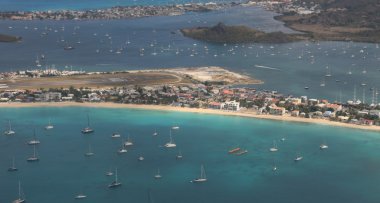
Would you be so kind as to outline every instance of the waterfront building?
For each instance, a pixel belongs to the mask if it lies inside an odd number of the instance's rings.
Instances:
[[[283,107],[278,107],[274,105],[270,106],[269,107],[269,114],[274,115],[281,115],[281,116],[285,114],[286,113],[286,109]]]
[[[224,110],[239,111],[240,109],[240,103],[235,101],[227,101],[229,102],[225,102],[221,104],[221,108]]]

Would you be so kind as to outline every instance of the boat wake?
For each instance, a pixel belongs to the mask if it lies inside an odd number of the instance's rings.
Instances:
[[[257,68],[265,69],[274,70],[280,71],[281,69],[271,67],[259,65],[253,65]]]

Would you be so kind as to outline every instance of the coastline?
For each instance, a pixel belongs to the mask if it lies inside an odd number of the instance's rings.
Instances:
[[[267,115],[257,114],[253,112],[243,112],[245,111],[238,112],[234,112],[218,110],[210,109],[191,108],[181,107],[168,106],[156,105],[132,104],[126,104],[106,102],[96,103],[89,103],[67,102],[40,102],[38,103],[0,103],[0,108],[22,108],[45,107],[80,107],[103,108],[117,108],[138,109],[145,110],[164,111],[179,112],[192,113],[207,114],[227,116],[236,116],[250,118],[262,119],[289,122],[307,123],[312,124],[327,125],[331,126],[349,128],[372,131],[380,132],[380,126],[373,126],[357,125],[345,123],[331,121],[322,119],[310,119],[298,117],[293,117],[289,115],[280,116],[272,115]]]

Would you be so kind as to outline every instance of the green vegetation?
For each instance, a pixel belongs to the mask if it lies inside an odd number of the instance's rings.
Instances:
[[[180,29],[184,36],[192,38],[199,40],[217,43],[246,43],[250,42],[269,43],[286,43],[305,39],[301,35],[295,34],[286,34],[282,32],[277,32],[267,33],[254,29],[244,26],[228,26],[222,23],[218,23],[216,26],[210,27],[200,27],[185,29]]]

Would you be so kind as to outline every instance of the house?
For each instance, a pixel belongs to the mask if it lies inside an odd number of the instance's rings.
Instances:
[[[225,102],[221,104],[221,108],[224,110],[226,110],[239,111],[240,109],[240,103],[235,101],[227,101],[229,102]]]
[[[364,125],[369,125],[370,126],[374,124],[374,121],[372,120],[361,118],[360,117],[359,124]]]
[[[296,117],[298,117],[300,113],[299,110],[294,110],[291,112],[291,116]]]
[[[213,109],[221,109],[222,108],[222,104],[218,102],[211,102],[208,104],[208,108]]]
[[[273,106],[269,106],[269,114],[274,115],[284,115],[286,111],[287,110],[283,107],[278,107],[274,105]]]
[[[41,100],[46,102],[51,101],[61,101],[61,97],[62,97],[60,92],[46,92],[48,93],[43,93],[41,96]]]

